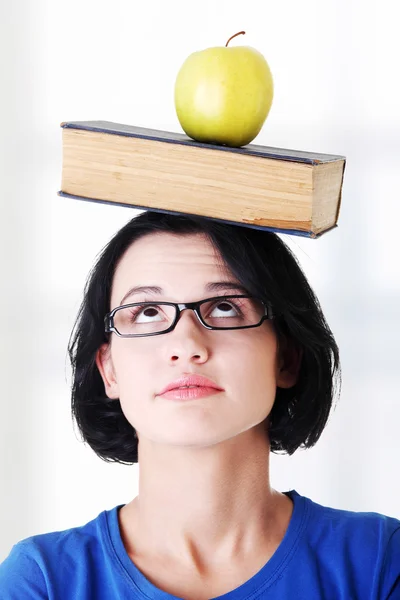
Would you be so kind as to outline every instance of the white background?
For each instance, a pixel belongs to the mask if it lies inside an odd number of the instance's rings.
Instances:
[[[398,181],[400,150],[398,17],[396,2],[364,0],[252,1],[180,0],[136,2],[132,0],[19,0],[2,3],[0,18],[1,103],[0,256],[1,280],[0,521],[0,561],[16,541],[34,534],[81,525],[105,509],[130,501],[137,493],[138,467],[104,463],[82,443],[70,417],[70,370],[66,348],[89,270],[102,247],[137,211],[132,209],[84,202],[57,197],[61,179],[61,121],[98,119],[181,132],[173,105],[173,85],[180,65],[191,52],[224,43],[240,29],[247,32],[230,43],[252,45],[264,54],[274,75],[275,95],[269,117],[254,143],[347,156],[339,227],[318,240],[282,236],[297,255],[317,295],[340,348],[343,372],[342,396],[317,446],[289,457],[271,455],[271,484],[280,491],[294,489],[318,502],[338,508],[381,512],[399,518],[400,398],[399,390],[400,280],[398,229],[400,206]]]

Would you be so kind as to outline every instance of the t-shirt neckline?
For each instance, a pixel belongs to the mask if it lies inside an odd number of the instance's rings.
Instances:
[[[307,498],[300,495],[295,489],[283,493],[292,499],[294,506],[289,524],[283,539],[273,555],[261,569],[248,580],[235,589],[217,597],[210,600],[251,600],[272,585],[277,578],[281,576],[283,572],[293,558],[306,525],[309,514]],[[103,511],[102,516],[104,520],[103,528],[114,560],[116,559],[127,580],[134,589],[138,593],[146,600],[183,600],[160,589],[150,582],[132,561],[129,556],[123,543],[119,527],[118,511],[125,505],[121,504],[107,511]]]

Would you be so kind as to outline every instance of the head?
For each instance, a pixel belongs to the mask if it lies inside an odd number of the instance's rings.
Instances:
[[[293,254],[276,234],[196,217],[144,212],[125,225],[103,249],[86,283],[83,299],[68,348],[73,369],[72,412],[84,439],[103,460],[130,463],[138,461],[138,441],[145,438],[157,443],[185,446],[212,445],[254,428],[263,431],[272,451],[292,454],[300,447],[309,448],[317,442],[328,420],[340,374],[339,351],[318,302]],[[146,301],[183,303],[232,294],[247,294],[272,307],[273,318],[264,320],[259,327],[227,330],[210,330],[203,327],[191,310],[184,310],[174,330],[161,335],[135,338],[123,338],[104,330],[104,316],[121,304]],[[192,372],[213,380],[224,391],[196,402],[176,403],[160,397],[160,391],[171,381]],[[123,299],[131,287],[144,285],[161,287],[162,293],[142,293]],[[210,292],[206,287],[215,282],[229,286]]]

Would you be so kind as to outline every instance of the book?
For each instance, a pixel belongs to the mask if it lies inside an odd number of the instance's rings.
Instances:
[[[71,121],[61,123],[63,152],[61,189],[59,196],[175,214],[191,214],[248,227],[315,238],[336,227],[340,209],[346,158],[342,156],[278,148],[253,144],[237,148],[194,141],[185,134],[102,121]]]

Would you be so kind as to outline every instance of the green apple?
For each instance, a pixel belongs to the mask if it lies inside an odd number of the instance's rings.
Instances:
[[[197,141],[239,147],[250,143],[259,133],[269,113],[273,98],[273,78],[267,61],[259,51],[249,46],[228,46],[229,41],[245,31],[236,34],[229,39],[225,46],[212,47],[192,53],[185,61],[179,71],[175,82],[174,97],[176,113],[182,128],[188,136]]]

